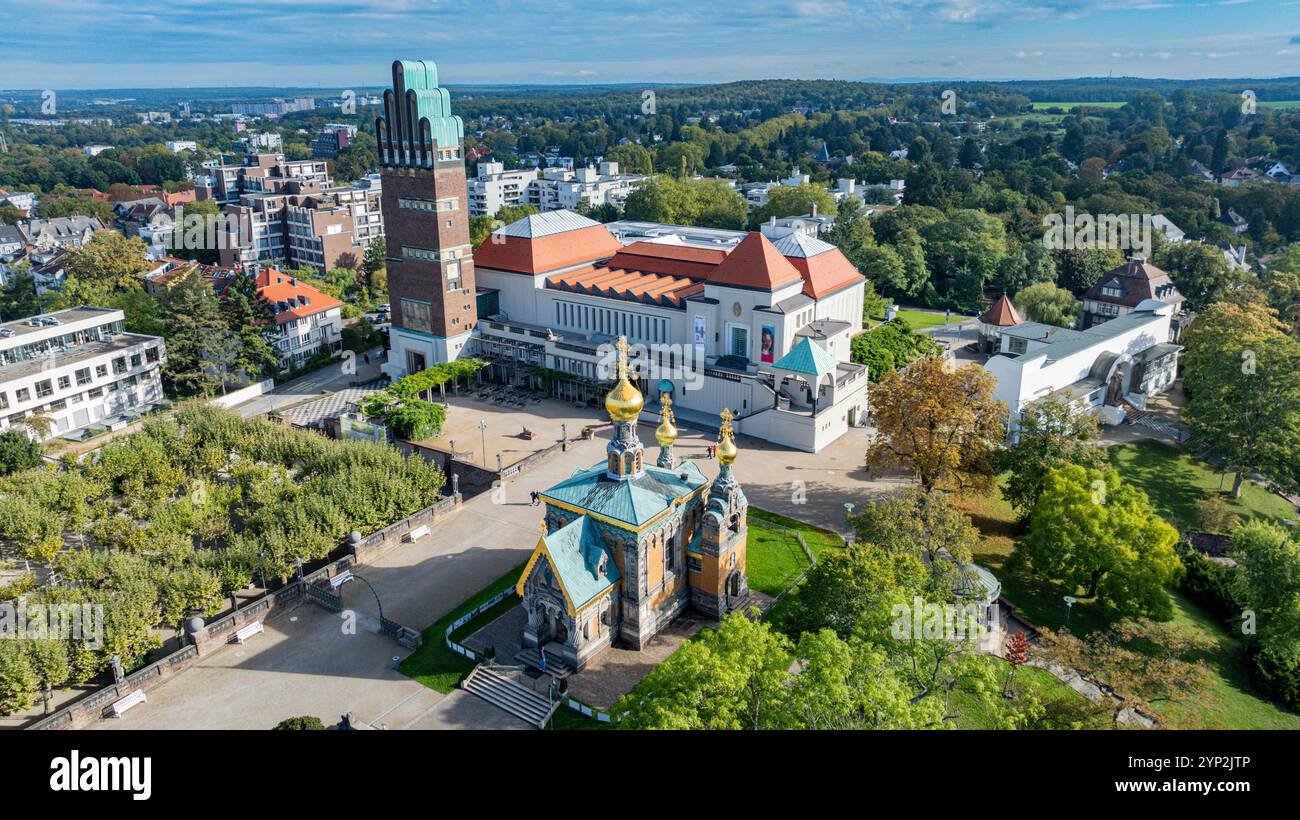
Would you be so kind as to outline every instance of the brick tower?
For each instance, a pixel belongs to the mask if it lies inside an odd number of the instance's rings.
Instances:
[[[391,305],[390,355],[384,371],[393,379],[460,357],[477,322],[475,283],[469,227],[462,119],[452,115],[448,91],[438,85],[437,69],[432,61],[395,61],[392,68],[393,88],[384,92],[384,112],[374,122],[381,160],[382,206],[386,237],[388,281]]]

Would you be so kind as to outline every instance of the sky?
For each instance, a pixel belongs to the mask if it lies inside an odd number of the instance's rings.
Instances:
[[[743,79],[1039,79],[1096,76],[1191,78],[1300,76],[1300,0],[729,0],[514,0],[165,0],[0,0],[0,89],[117,88],[272,85],[341,88],[387,85],[393,59],[431,59],[438,63],[443,84],[504,83],[559,84],[720,82]]]

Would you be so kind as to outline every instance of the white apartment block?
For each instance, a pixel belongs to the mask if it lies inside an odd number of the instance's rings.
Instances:
[[[276,328],[267,338],[279,353],[281,370],[288,370],[299,367],[322,352],[332,355],[342,350],[342,329],[341,302],[307,285],[290,275],[270,267],[258,272],[255,280],[259,294],[269,303],[275,316]]]
[[[645,175],[620,173],[617,162],[604,162],[595,168],[588,167],[576,170],[565,168],[548,168],[527,187],[527,204],[535,205],[541,211],[548,211],[577,208],[582,202],[595,208],[606,204],[621,205],[630,193],[646,179]]]
[[[477,168],[477,176],[467,180],[469,211],[472,216],[495,216],[502,207],[514,206],[527,202],[528,187],[539,177],[536,169],[506,171],[501,162],[480,162]]]
[[[92,426],[114,427],[164,401],[160,371],[165,354],[163,338],[124,332],[124,314],[122,310],[83,306],[0,324],[0,430],[9,429],[29,415],[44,415],[53,421],[50,436],[63,435]]]
[[[188,140],[176,140],[172,141],[167,141],[164,145],[172,152],[178,154],[184,151],[198,151],[198,146],[196,141]]]

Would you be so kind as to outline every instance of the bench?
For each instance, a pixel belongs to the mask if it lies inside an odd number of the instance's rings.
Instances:
[[[409,542],[414,542],[426,536],[431,532],[427,525],[422,525],[408,532],[407,538]]]
[[[138,689],[111,704],[110,709],[113,717],[120,718],[124,712],[139,704],[147,701],[147,697],[144,690]]]
[[[261,622],[255,621],[246,625],[235,632],[233,637],[236,642],[242,644],[249,638],[258,633],[263,633],[264,630]]]

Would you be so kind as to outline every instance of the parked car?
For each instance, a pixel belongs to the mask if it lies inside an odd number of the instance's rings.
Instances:
[[[386,314],[390,312],[391,307],[389,303],[385,303],[380,305],[376,308],[377,313]]]

